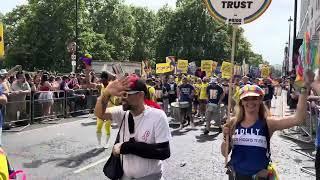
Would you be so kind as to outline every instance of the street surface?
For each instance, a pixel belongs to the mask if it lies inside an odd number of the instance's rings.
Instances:
[[[3,134],[3,146],[7,153],[11,162],[15,169],[23,169],[27,174],[27,179],[34,180],[100,180],[107,179],[103,174],[102,169],[111,152],[110,148],[106,150],[99,150],[95,149],[97,143],[95,133],[95,121],[89,116],[63,120],[57,124],[51,125],[33,125],[24,131],[16,133],[8,132]],[[224,164],[224,159],[220,152],[220,145],[222,141],[222,135],[215,128],[207,135],[203,135],[202,130],[204,126],[197,126],[193,129],[187,127],[181,131],[175,130],[179,126],[171,125],[173,139],[171,143],[171,159],[164,161],[165,168],[163,177],[167,180],[207,180],[226,179]],[[313,171],[314,162],[310,158],[292,150],[301,148],[306,149],[313,149],[312,144],[304,144],[298,143],[286,138],[280,137],[280,132],[273,135],[271,143],[272,158],[277,167],[281,179],[292,179],[302,180],[315,179],[315,177],[305,173],[300,170],[301,167],[309,167]],[[282,116],[286,110],[285,102],[280,96],[272,102],[275,106],[272,110],[273,115],[278,116]],[[113,129],[112,134],[112,141],[114,141],[117,129]]]

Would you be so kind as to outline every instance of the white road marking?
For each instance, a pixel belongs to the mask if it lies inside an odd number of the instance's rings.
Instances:
[[[110,157],[106,157],[106,158],[101,159],[98,161],[90,164],[77,170],[73,172],[75,174],[79,173],[93,167],[98,165],[102,163],[107,161],[109,158]]]

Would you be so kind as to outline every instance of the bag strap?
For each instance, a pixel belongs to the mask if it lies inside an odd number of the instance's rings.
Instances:
[[[126,116],[127,112],[128,111],[126,111],[121,122],[121,124],[118,131],[115,143],[113,144],[116,144],[120,142],[120,134],[121,128]]]

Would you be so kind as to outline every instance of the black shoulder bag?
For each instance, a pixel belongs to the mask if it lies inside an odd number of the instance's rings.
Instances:
[[[123,160],[121,160],[120,155],[115,157],[111,151],[111,154],[108,160],[104,166],[103,171],[105,175],[106,176],[110,179],[112,180],[116,180],[120,179],[123,175],[124,174],[123,169]],[[120,133],[122,125],[125,119],[125,117],[127,113],[125,113],[120,126],[119,129],[115,143],[116,144],[120,142]],[[124,129],[125,131],[125,126]]]

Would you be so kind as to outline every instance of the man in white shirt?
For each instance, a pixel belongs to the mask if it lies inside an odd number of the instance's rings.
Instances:
[[[162,172],[163,170],[162,161],[170,157],[170,147],[169,143],[171,136],[166,114],[161,110],[146,106],[144,103],[145,96],[147,93],[147,88],[145,82],[136,76],[132,75],[132,76],[111,82],[108,85],[101,96],[97,100],[95,111],[96,116],[102,119],[109,119],[120,124],[123,119],[124,121],[120,129],[120,143],[115,144],[113,148],[113,155],[122,155],[124,175],[121,180],[137,179],[135,180],[158,180],[162,179]],[[122,96],[122,106],[119,106],[107,109],[107,106],[110,96]]]

